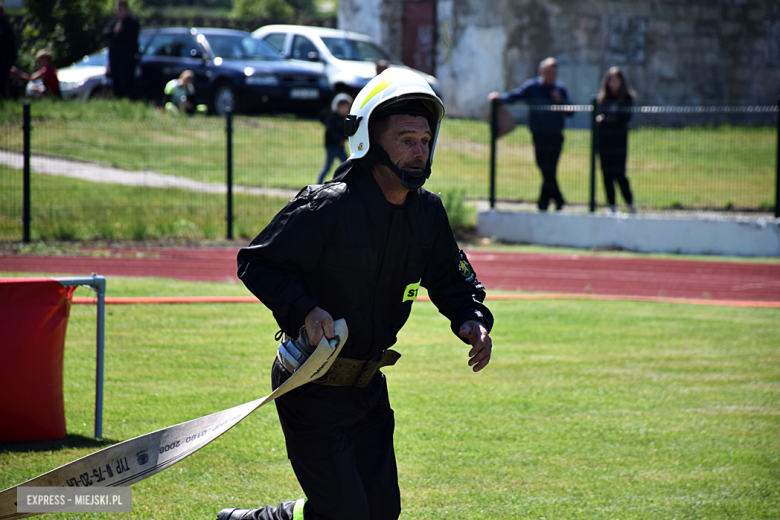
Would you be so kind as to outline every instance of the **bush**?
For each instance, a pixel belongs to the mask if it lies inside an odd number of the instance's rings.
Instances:
[[[455,189],[451,189],[439,194],[448,216],[449,222],[453,230],[459,230],[473,225],[472,218],[473,211],[468,208],[465,203],[465,190],[460,187]]]
[[[23,30],[18,62],[28,70],[35,70],[34,56],[37,51],[45,48],[53,51],[55,66],[59,67],[68,65],[99,48],[102,43],[102,29],[113,13],[114,5],[113,0],[26,0],[25,5],[26,24]],[[137,0],[130,0],[131,11],[137,12],[143,5]]]
[[[258,17],[273,19],[287,19],[291,17],[295,14],[295,10],[289,3],[284,0],[235,0],[233,13],[237,16],[243,17],[247,16]]]

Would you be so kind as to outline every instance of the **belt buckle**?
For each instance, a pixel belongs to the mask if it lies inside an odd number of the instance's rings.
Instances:
[[[381,367],[386,354],[388,350],[383,350],[382,352],[370,360],[367,360],[360,371],[353,386],[359,388],[363,388],[367,386]]]

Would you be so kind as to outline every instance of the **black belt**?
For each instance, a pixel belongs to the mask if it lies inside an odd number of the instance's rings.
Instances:
[[[393,350],[388,349],[384,351],[377,356],[369,360],[359,360],[341,357],[338,357],[325,375],[312,382],[326,386],[352,386],[360,388],[366,387],[381,367],[394,365],[401,356],[401,354]]]

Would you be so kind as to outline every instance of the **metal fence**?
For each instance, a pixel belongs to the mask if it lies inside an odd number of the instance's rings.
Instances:
[[[179,117],[156,115],[135,120],[99,118],[85,120],[37,119],[34,113],[26,133],[22,123],[0,123],[0,240],[71,239],[142,239],[160,237],[214,238],[253,237],[298,190],[314,181],[324,159],[323,128],[320,122],[289,117]],[[628,174],[640,211],[669,208],[733,210],[773,212],[777,203],[777,106],[702,110],[676,107],[636,107],[629,136]],[[490,125],[482,121],[445,119],[437,146],[432,176],[425,186],[451,203],[492,200],[522,202],[536,201],[541,177],[535,164],[531,135],[522,123],[528,108],[513,107],[520,126],[507,136],[493,142]],[[588,207],[592,189],[597,206],[605,203],[600,175],[593,176],[590,122],[592,106],[576,107],[565,131],[565,143],[559,166],[559,184],[570,206]],[[497,149],[491,164],[491,145]]]
[[[642,106],[623,109],[630,117],[626,170],[637,205],[641,208],[657,210],[678,209],[725,211],[776,212],[778,175],[778,105],[731,107],[670,107]],[[597,105],[544,106],[512,105],[509,112],[519,127],[506,136],[495,140],[495,151],[490,168],[496,174],[490,192],[494,194],[492,201],[517,201],[536,202],[542,178],[536,164],[532,135],[523,125],[528,121],[530,110],[564,110],[570,114],[564,132],[564,143],[558,166],[558,182],[568,204],[589,206],[591,210],[606,204],[603,180],[594,121]]]

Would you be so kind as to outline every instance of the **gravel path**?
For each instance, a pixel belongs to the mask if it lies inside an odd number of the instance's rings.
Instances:
[[[63,176],[93,182],[134,186],[143,186],[170,189],[180,189],[204,193],[225,194],[227,189],[225,183],[209,183],[172,175],[166,175],[151,171],[129,171],[97,164],[66,159],[34,155],[31,159],[31,171],[41,174]],[[296,194],[297,190],[234,185],[233,190],[234,194],[245,194],[291,198]],[[23,153],[0,150],[0,163],[15,169],[23,169]]]

